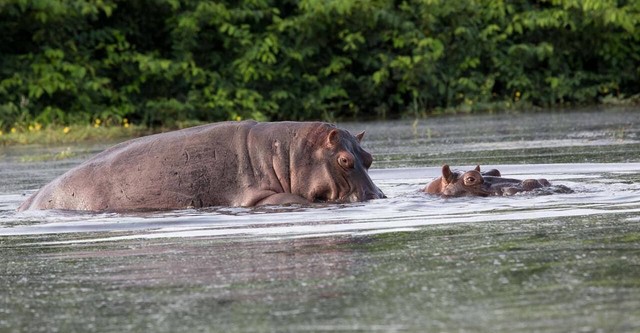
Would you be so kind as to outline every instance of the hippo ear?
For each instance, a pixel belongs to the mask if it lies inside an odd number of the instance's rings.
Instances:
[[[327,137],[327,145],[330,147],[334,147],[338,145],[340,141],[340,139],[339,134],[337,129],[334,129],[330,131]]]
[[[475,171],[481,172],[480,171],[480,167],[478,164],[475,169]]]
[[[358,134],[355,136],[359,143],[361,142],[365,134],[365,131],[362,131],[362,132]]]
[[[455,178],[453,173],[451,171],[449,165],[445,164],[442,168],[442,176],[444,180],[448,183],[450,183],[454,182]]]

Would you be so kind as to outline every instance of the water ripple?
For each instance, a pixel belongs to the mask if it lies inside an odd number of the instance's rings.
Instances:
[[[312,237],[343,234],[366,234],[416,229],[428,225],[451,223],[473,223],[544,219],[577,216],[589,216],[613,214],[625,214],[632,218],[640,214],[640,185],[634,179],[640,178],[640,164],[624,164],[517,165],[496,166],[509,176],[520,177],[539,177],[543,175],[555,183],[571,187],[576,192],[569,194],[537,195],[524,194],[510,197],[468,198],[445,199],[423,194],[418,191],[431,178],[438,174],[440,168],[392,169],[372,170],[371,177],[390,198],[362,203],[308,207],[215,208],[154,213],[121,214],[107,213],[102,214],[40,211],[20,213],[12,212],[22,196],[4,196],[0,201],[4,202],[0,215],[0,235],[37,235],[63,233],[77,233],[80,237],[55,244],[102,242],[129,239],[209,237],[236,237],[261,238]]]

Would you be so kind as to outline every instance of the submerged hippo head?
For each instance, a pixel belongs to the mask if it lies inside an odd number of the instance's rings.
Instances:
[[[308,142],[314,149],[311,160],[301,162],[296,173],[299,178],[297,184],[304,187],[301,191],[302,196],[313,202],[356,202],[385,197],[381,190],[373,183],[368,174],[368,170],[373,160],[372,155],[365,151],[360,144],[365,132],[363,132],[355,136],[347,131],[332,127],[327,125],[324,131],[315,134],[308,138]]]
[[[442,168],[442,175],[431,182],[422,190],[425,192],[431,194],[437,194],[448,197],[471,196],[486,196],[491,195],[487,185],[484,181],[483,175],[480,171],[480,167],[478,166],[473,170],[465,172],[456,171],[452,171],[449,166],[445,164]],[[498,170],[493,169],[489,171],[492,174],[499,174]]]
[[[441,195],[447,197],[472,196],[508,196],[523,192],[528,192],[540,189],[549,190],[548,193],[572,193],[571,189],[562,185],[552,186],[545,178],[537,179],[520,179],[506,178],[502,177],[500,172],[495,168],[485,172],[480,172],[480,165],[473,170],[465,172],[457,171],[451,171],[448,165],[444,165],[442,169],[442,175],[431,182],[423,189],[423,192]]]

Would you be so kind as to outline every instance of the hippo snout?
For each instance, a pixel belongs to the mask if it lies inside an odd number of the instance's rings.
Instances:
[[[372,190],[366,190],[364,194],[364,196],[365,200],[369,200],[376,199],[386,198],[386,195],[377,187],[376,187]]]
[[[344,202],[355,202],[366,201],[376,199],[386,198],[386,196],[379,188],[375,187],[374,189],[365,189],[361,191],[355,191],[345,198]]]

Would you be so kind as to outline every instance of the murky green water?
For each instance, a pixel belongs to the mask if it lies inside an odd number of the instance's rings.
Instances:
[[[3,148],[0,152],[0,332],[237,332],[260,331],[571,332],[640,332],[640,110],[620,109],[597,112],[538,113],[521,115],[447,117],[430,119],[341,125],[354,131],[366,129],[365,147],[377,157],[370,175],[389,198],[364,203],[310,208],[226,208],[129,215],[46,212],[15,213],[24,196],[104,146],[72,147],[75,158],[44,162],[34,157],[53,156],[68,147]],[[465,168],[479,163],[511,177],[543,177],[574,189],[574,193],[539,196],[439,199],[416,192],[438,173],[444,162]]]

